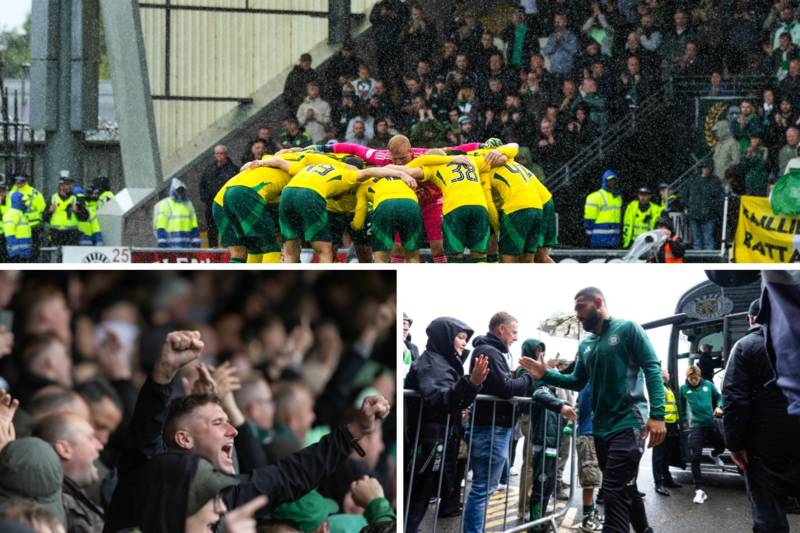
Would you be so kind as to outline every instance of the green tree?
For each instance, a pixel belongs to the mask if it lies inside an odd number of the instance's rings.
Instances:
[[[23,65],[30,62],[31,16],[29,12],[21,30],[5,30],[0,33],[0,38],[5,44],[6,49],[3,55],[3,77],[10,79],[20,79],[23,75]],[[104,27],[101,20],[98,25],[99,55],[99,79],[104,80],[110,79],[110,72],[106,48]]]
[[[29,44],[31,25],[31,18],[29,13],[21,30],[3,30],[0,34],[0,38],[5,45],[5,50],[2,57],[3,65],[3,77],[17,79],[22,77],[23,73],[22,65],[30,62],[30,51]]]

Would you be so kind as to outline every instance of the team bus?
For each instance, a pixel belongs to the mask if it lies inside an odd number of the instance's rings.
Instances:
[[[714,370],[714,383],[721,392],[728,357],[732,347],[747,331],[747,311],[752,301],[761,296],[761,278],[751,284],[735,287],[722,287],[710,281],[703,282],[690,289],[680,297],[673,316],[647,323],[642,325],[645,330],[661,327],[671,327],[668,355],[668,369],[670,376],[670,387],[675,393],[676,401],[680,402],[680,386],[684,383],[687,368],[696,362],[704,345],[710,345],[712,354],[717,366]],[[680,441],[680,453],[670,453],[670,466],[684,468],[692,460],[686,435],[682,434]],[[704,462],[700,467],[705,471],[723,471],[735,473],[737,469],[726,452],[723,456],[724,468],[713,464],[708,453],[704,454]],[[722,432],[722,420],[717,418],[718,429]]]

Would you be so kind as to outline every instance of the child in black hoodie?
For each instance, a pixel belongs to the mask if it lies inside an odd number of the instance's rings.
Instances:
[[[474,400],[489,372],[488,362],[485,357],[478,358],[470,376],[464,374],[463,363],[470,351],[463,349],[475,331],[457,318],[441,317],[432,321],[426,330],[428,338],[426,349],[421,356],[414,361],[405,379],[405,388],[419,391],[421,398],[406,398],[405,449],[407,453],[405,475],[406,499],[406,533],[415,533],[424,517],[430,498],[439,492],[439,482],[446,458],[455,458],[462,433],[461,414]],[[442,479],[442,485],[458,481]]]

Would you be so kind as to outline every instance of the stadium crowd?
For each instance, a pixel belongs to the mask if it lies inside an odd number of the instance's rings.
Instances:
[[[800,36],[797,5],[787,0],[730,2],[649,0],[636,2],[610,0],[583,4],[557,1],[494,4],[478,13],[461,0],[453,3],[449,20],[435,20],[421,3],[382,0],[371,11],[374,58],[363,56],[348,42],[322,69],[313,70],[311,56],[305,53],[287,78],[283,93],[288,112],[279,136],[262,127],[245,161],[275,150],[338,142],[384,150],[392,136],[403,133],[415,147],[429,148],[461,145],[493,138],[520,145],[516,160],[545,182],[564,163],[604,133],[614,123],[658,91],[666,79],[690,80],[703,96],[739,96],[714,129],[714,157],[708,173],[700,168],[676,191],[667,191],[668,182],[676,179],[681,169],[653,168],[650,176],[614,172],[623,183],[610,193],[616,212],[609,215],[616,234],[612,243],[597,245],[592,235],[606,222],[587,210],[584,220],[587,247],[629,247],[637,235],[671,213],[684,215],[663,225],[698,249],[708,250],[717,246],[725,192],[767,196],[768,186],[784,173],[788,161],[797,156],[800,55],[792,41]],[[694,127],[687,105],[675,121]],[[756,81],[746,87],[737,81],[742,75]],[[671,104],[684,102],[678,90]],[[657,129],[672,126],[661,121]]]
[[[0,275],[0,531],[163,532],[325,532],[394,531],[395,471],[395,425],[391,407],[395,397],[395,274],[388,272],[341,273],[289,272],[223,274],[219,272],[115,272],[49,273],[4,271]]]

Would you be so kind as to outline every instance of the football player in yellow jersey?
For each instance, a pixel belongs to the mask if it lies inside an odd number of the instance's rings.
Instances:
[[[437,186],[442,192],[444,201],[442,209],[444,246],[449,262],[463,262],[465,248],[469,248],[473,262],[485,262],[486,252],[490,234],[490,226],[496,230],[498,222],[496,209],[492,201],[489,180],[480,176],[496,166],[504,164],[508,160],[507,156],[495,150],[490,151],[483,157],[469,157],[465,155],[448,156],[441,150],[431,150],[428,154],[414,159],[404,166],[388,165],[393,169],[406,169],[411,176],[420,181],[429,181]]]
[[[372,248],[374,263],[389,263],[390,255],[395,243],[394,238],[397,233],[407,263],[420,263],[419,243],[423,228],[421,213],[416,193],[405,183],[398,178],[385,178],[380,180],[372,179],[361,184],[358,189],[355,215],[352,225],[354,230],[362,230],[366,220],[370,201],[372,205],[370,216],[370,243]]]
[[[229,248],[232,263],[275,263],[280,262],[280,248],[275,232],[276,222],[269,206],[278,202],[283,187],[290,181],[291,177],[285,170],[248,164],[244,166],[241,172],[227,181],[215,195],[212,206],[212,215],[217,223],[221,245]],[[305,164],[306,154],[292,153],[282,151],[274,156],[284,159],[297,165]],[[320,157],[316,156],[308,162],[319,161]]]
[[[510,158],[504,165],[493,168],[490,174],[493,201],[497,207],[499,215],[499,249],[501,256],[501,261],[506,263],[553,262],[548,253],[548,247],[555,244],[555,213],[551,194],[532,172],[521,164],[513,160],[518,146],[512,143],[498,149]],[[475,156],[484,155],[487,150],[477,150],[469,154]],[[543,220],[544,204],[548,205],[547,222]],[[547,234],[547,244],[545,244],[545,234]]]
[[[359,232],[351,228],[351,223],[353,219],[357,201],[355,188],[344,193],[327,199],[327,205],[328,219],[331,232],[334,256],[337,249],[342,243],[344,232],[349,234],[359,263],[371,263],[373,259],[366,230],[362,228]]]
[[[390,169],[383,167],[363,168],[363,162],[355,157],[346,157],[343,163],[317,153],[302,153],[306,160],[295,163],[276,157],[251,163],[255,166],[265,166],[282,169],[293,176],[282,192],[279,213],[279,221],[281,232],[285,240],[284,262],[299,262],[301,240],[308,241],[322,264],[333,262],[333,255],[326,200],[343,193],[369,178],[399,177],[411,187],[416,187],[416,182],[402,169]]]

